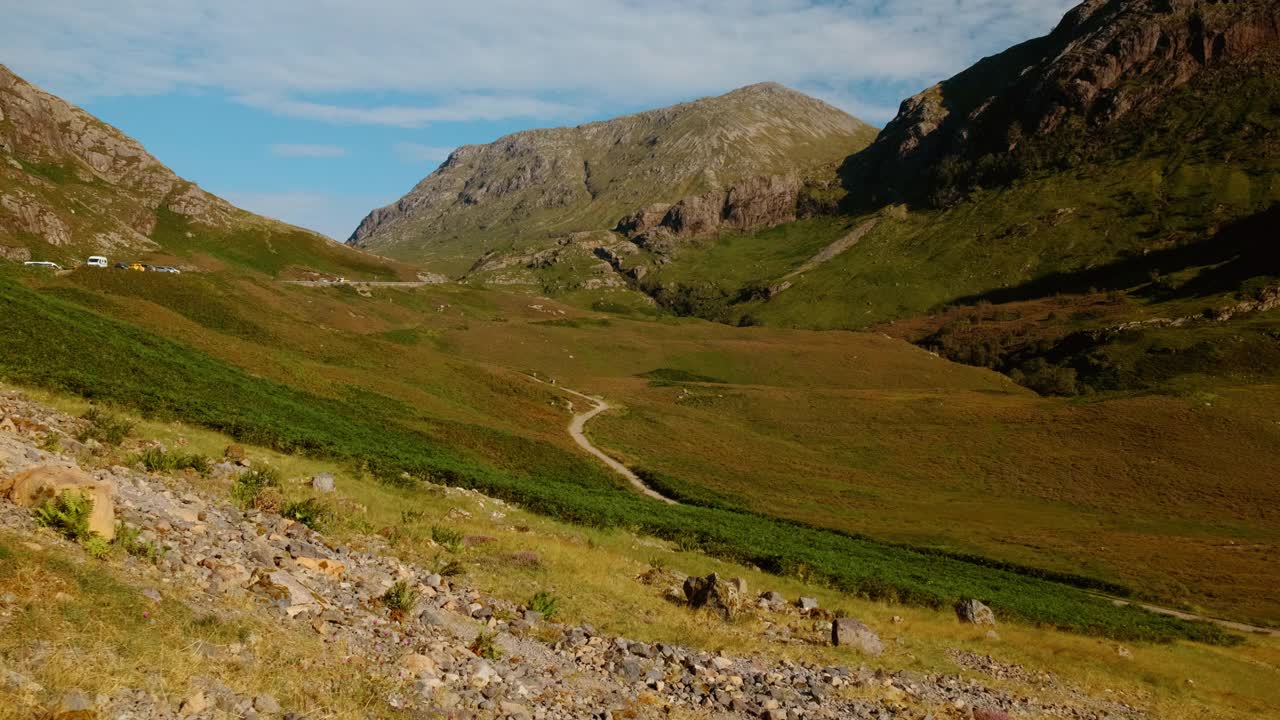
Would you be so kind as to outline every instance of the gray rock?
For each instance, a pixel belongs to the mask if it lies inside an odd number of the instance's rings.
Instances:
[[[334,491],[336,486],[334,476],[330,473],[322,473],[313,477],[311,483],[314,490],[321,493],[330,493]]]
[[[959,620],[964,623],[979,625],[996,625],[994,613],[988,606],[975,599],[970,599],[958,603],[955,607],[955,611]]]
[[[260,713],[272,715],[281,713],[282,709],[276,700],[273,695],[264,693],[255,697],[253,701],[253,708]]]
[[[807,611],[817,609],[819,606],[817,599],[810,597],[801,597],[798,599],[797,606],[802,610]]]
[[[90,717],[96,711],[96,703],[84,692],[77,690],[72,690],[64,693],[60,698],[54,716]]]
[[[736,615],[743,607],[743,598],[738,588],[741,580],[723,581],[714,573],[705,577],[691,577],[686,579],[683,587],[684,593],[690,605],[695,608],[707,607],[720,613],[723,618],[728,619]]]
[[[837,618],[832,624],[832,645],[851,647],[866,655],[875,656],[881,655],[884,649],[882,641],[876,633],[863,623],[853,618]]]

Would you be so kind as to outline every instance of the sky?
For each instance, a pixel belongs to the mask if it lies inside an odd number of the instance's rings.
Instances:
[[[189,0],[0,0],[0,62],[30,81],[88,110],[132,136],[178,174],[247,209],[345,240],[370,209],[396,201],[459,145],[489,142],[507,133],[535,127],[574,125],[724,92],[756,82],[773,81],[807,92],[880,127],[893,116],[901,100],[1010,45],[1048,32],[1075,0],[474,0],[447,3],[434,0],[223,0],[204,2]]]

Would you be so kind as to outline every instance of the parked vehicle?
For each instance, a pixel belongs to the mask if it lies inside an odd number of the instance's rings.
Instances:
[[[108,259],[103,256],[90,256],[87,260],[86,265],[87,267],[100,268],[108,268],[109,266]]]
[[[156,266],[151,268],[153,271],[157,272],[175,274],[180,274],[181,271],[178,268],[170,266]]]
[[[62,267],[56,263],[48,261],[27,261],[22,264],[26,267],[29,267],[56,270],[62,270]]]
[[[127,264],[122,262],[117,262],[114,267],[119,270],[127,270],[131,267]]]
[[[128,267],[129,270],[143,272],[147,271],[148,266],[142,263],[138,262],[132,262]]]

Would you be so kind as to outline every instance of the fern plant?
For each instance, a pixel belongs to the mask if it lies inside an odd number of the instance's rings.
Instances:
[[[57,496],[47,501],[37,508],[34,513],[37,524],[54,529],[67,538],[78,542],[86,540],[94,535],[89,526],[89,521],[93,508],[93,499],[88,495],[78,491],[64,491]]]

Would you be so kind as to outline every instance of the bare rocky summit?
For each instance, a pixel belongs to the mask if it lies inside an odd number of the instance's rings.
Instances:
[[[427,261],[444,272],[459,274],[487,251],[514,247],[526,250],[547,245],[570,232],[612,229],[624,216],[659,203],[678,215],[669,224],[676,235],[723,224],[744,228],[794,219],[800,177],[831,165],[869,143],[875,129],[830,105],[774,83],[762,83],[714,97],[577,127],[523,131],[486,145],[461,147],[397,203],[371,212],[348,240],[350,244],[395,257]],[[771,202],[751,203],[746,196],[768,196]]]

